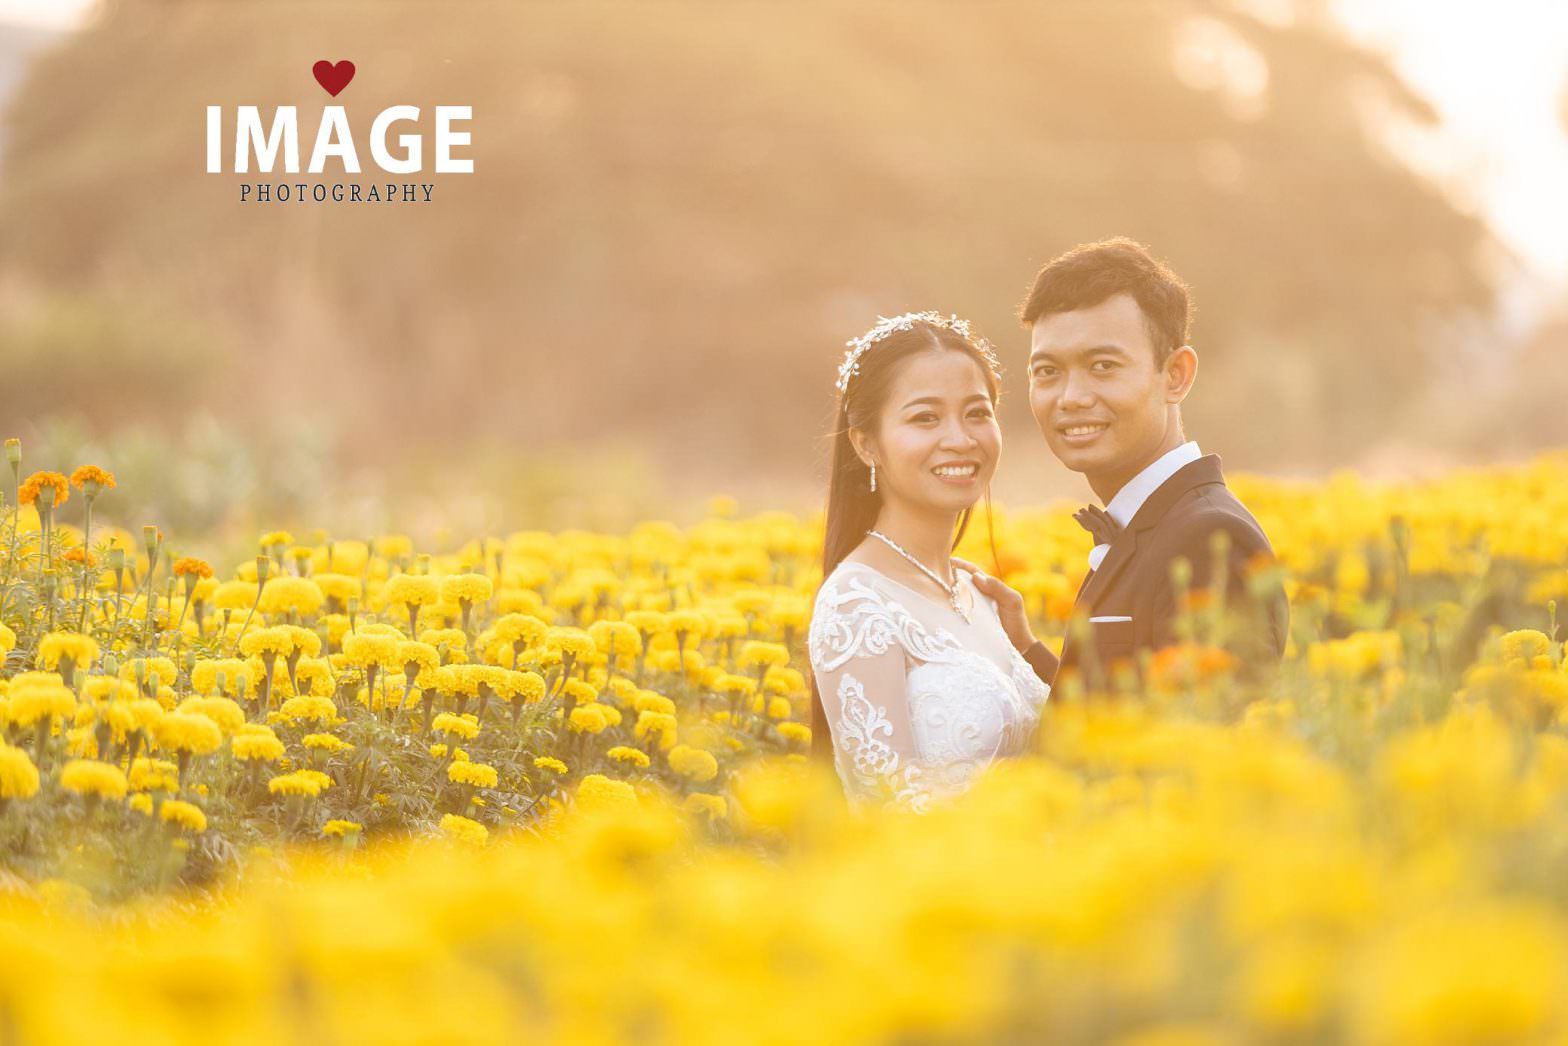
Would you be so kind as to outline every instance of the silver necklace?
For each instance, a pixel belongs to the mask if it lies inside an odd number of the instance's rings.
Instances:
[[[948,594],[951,606],[965,622],[969,622],[969,615],[961,604],[956,585],[948,584],[940,576],[887,536],[876,530],[867,530],[867,536],[878,538],[895,552],[918,568]]]

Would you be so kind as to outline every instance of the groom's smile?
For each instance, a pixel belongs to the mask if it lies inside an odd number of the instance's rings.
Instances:
[[[1053,454],[1071,470],[1085,474],[1098,493],[1107,488],[1111,493],[1180,438],[1165,372],[1159,364],[1148,322],[1134,297],[1120,292],[1091,307],[1040,315],[1032,325],[1029,369],[1031,409]]]

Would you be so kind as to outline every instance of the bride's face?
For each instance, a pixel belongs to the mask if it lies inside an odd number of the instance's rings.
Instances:
[[[888,501],[899,499],[919,508],[959,511],[976,503],[989,485],[1001,453],[1001,437],[990,395],[980,365],[966,353],[949,350],[923,351],[902,361],[880,415],[877,433],[865,440],[863,454],[876,462],[878,487]]]

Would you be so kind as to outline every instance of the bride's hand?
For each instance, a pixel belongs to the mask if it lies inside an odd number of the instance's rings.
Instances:
[[[987,574],[976,565],[958,557],[953,557],[952,562],[957,566],[972,573],[977,590],[995,602],[999,619],[1009,640],[1020,653],[1027,651],[1037,641],[1030,627],[1022,595],[998,579]]]

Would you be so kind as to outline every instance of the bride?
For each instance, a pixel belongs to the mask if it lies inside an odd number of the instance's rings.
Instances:
[[[827,512],[822,584],[816,598],[808,642],[813,675],[813,749],[818,757],[831,755],[849,798],[856,807],[890,801],[924,812],[933,801],[959,794],[994,759],[1027,751],[1049,690],[1010,643],[992,603],[950,556],[995,470],[1002,446],[994,410],[998,394],[997,362],[990,345],[959,319],[925,311],[883,320],[853,341],[838,374],[839,399]]]

